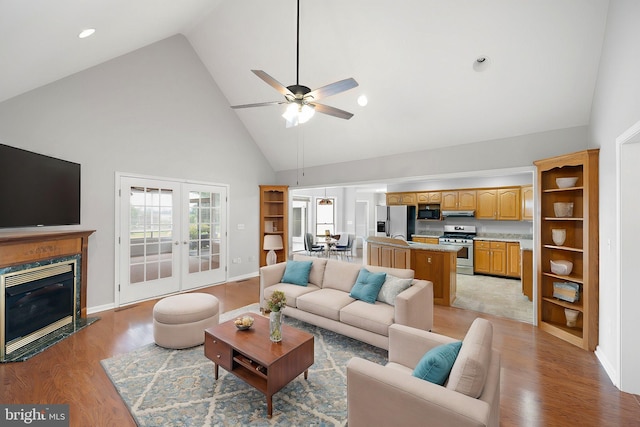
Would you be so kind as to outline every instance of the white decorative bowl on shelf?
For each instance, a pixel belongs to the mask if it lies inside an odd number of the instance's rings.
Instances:
[[[560,246],[565,242],[566,236],[566,230],[564,229],[552,229],[552,239],[555,245]]]
[[[561,178],[556,178],[556,183],[559,189],[560,188],[569,188],[575,186],[576,183],[578,179],[578,177],[565,177]]]
[[[572,270],[573,264],[571,261],[561,260],[553,261],[555,260],[550,260],[550,265],[552,273],[560,275],[569,275]]]
[[[559,218],[568,217],[572,217],[573,215],[573,209],[574,203],[572,202],[557,202],[553,204],[554,206],[554,210],[555,216]]]

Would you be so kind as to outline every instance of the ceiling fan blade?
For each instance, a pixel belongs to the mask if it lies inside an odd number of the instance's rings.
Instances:
[[[248,104],[231,106],[232,109],[237,109],[246,108],[257,107],[275,105],[287,104],[289,102],[283,101],[275,101],[271,102],[256,103]]]
[[[358,86],[358,83],[352,78],[348,78],[322,87],[314,90],[310,92],[304,96],[305,99],[310,98],[316,100],[337,94],[338,93],[351,89]]]
[[[309,105],[313,106],[316,112],[318,112],[347,120],[351,118],[353,114],[349,112],[333,107],[322,104],[314,103],[309,103]]]
[[[295,97],[295,95],[286,87],[265,72],[261,70],[250,70],[261,79],[274,88],[284,96],[288,96]]]

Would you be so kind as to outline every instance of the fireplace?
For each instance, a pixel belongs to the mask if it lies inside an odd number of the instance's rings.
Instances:
[[[4,303],[4,313],[3,326],[0,330],[4,352],[9,354],[58,329],[75,321],[76,317],[76,282],[77,260],[72,260],[55,262],[49,265],[26,269],[0,275],[0,290],[4,295],[4,301],[0,300],[0,304]]]
[[[0,351],[3,357],[8,356],[39,339],[67,325],[74,324],[79,314],[77,308],[78,256],[67,259],[53,259],[50,264],[29,268],[20,268],[0,275],[0,306],[4,307],[4,315],[0,322]]]
[[[87,257],[88,238],[94,231],[74,230],[62,231],[0,232],[0,363],[20,361],[24,361],[66,338],[83,329],[98,319],[86,317]]]

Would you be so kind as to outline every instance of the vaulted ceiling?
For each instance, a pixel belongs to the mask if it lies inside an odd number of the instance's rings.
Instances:
[[[360,86],[321,102],[356,114],[349,121],[317,114],[305,125],[287,129],[282,114],[284,106],[234,110],[276,171],[361,159],[514,136],[588,124],[606,20],[608,0],[331,0],[300,0],[300,83],[313,89],[352,76]],[[0,0],[0,102],[180,32],[187,37],[231,105],[282,100],[282,96],[249,71],[262,69],[286,86],[296,83],[296,0],[91,0]],[[97,29],[92,37],[81,40],[76,35],[87,26]],[[356,102],[361,94],[370,100],[364,108]],[[476,61],[480,56],[488,59],[480,65]]]

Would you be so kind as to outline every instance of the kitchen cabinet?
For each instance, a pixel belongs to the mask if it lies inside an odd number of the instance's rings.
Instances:
[[[534,193],[533,186],[526,186],[521,188],[521,219],[524,220],[533,221],[534,213]]]
[[[489,189],[482,189],[476,190],[476,200],[477,208],[475,214],[476,219],[509,220],[520,220],[521,216],[520,212],[522,207],[520,205],[521,191],[518,186],[513,188]]]
[[[507,246],[506,242],[498,241],[492,241],[476,240],[474,243],[474,272],[501,276],[507,276]]]
[[[442,193],[440,191],[436,192],[428,192],[416,193],[416,199],[418,204],[440,204],[441,202]]]
[[[446,306],[450,306],[456,298],[456,262],[457,258],[455,252],[444,252],[424,250],[412,250],[411,257],[412,267],[415,273],[415,278],[431,281],[433,284],[434,304]]]
[[[445,191],[441,192],[441,210],[476,210],[476,190],[459,190],[457,191]]]
[[[436,237],[414,237],[413,236],[412,241],[419,243],[434,244],[439,244],[439,239]]]
[[[522,268],[521,273],[522,289],[522,293],[527,297],[529,301],[533,301],[533,255],[531,250],[523,250],[521,256],[521,262]]]
[[[367,264],[370,265],[380,266],[390,268],[394,268],[411,269],[411,263],[410,248],[401,248],[373,243],[369,243],[368,246]]]
[[[283,262],[287,260],[288,256],[288,221],[287,217],[288,209],[288,186],[283,186],[259,185],[260,192],[259,223],[260,229],[259,240],[259,266],[265,266],[267,251],[263,250],[264,236],[276,234],[282,236],[283,248],[275,251],[277,258],[277,262]]]
[[[386,193],[386,204],[390,206],[393,205],[416,205],[416,193],[400,192],[402,193]]]
[[[598,214],[599,194],[598,186],[599,178],[598,163],[599,149],[591,149],[533,162],[537,166],[538,199],[540,203],[540,225],[538,229],[538,248],[535,265],[537,269],[538,289],[537,309],[540,329],[586,350],[594,351],[598,344],[599,286],[599,270],[598,266],[599,246]],[[579,287],[579,300],[572,302],[554,298],[554,283],[573,283]],[[572,262],[573,266],[570,275],[560,275],[552,272],[550,268],[550,260],[564,260]],[[564,217],[555,216],[554,203],[573,203],[572,215]],[[565,241],[558,244],[552,240],[552,229],[564,229],[566,236]],[[555,179],[573,177],[578,179],[574,185],[560,189]],[[565,309],[577,311],[579,316],[574,324],[567,325]]]
[[[521,277],[521,255],[520,244],[516,242],[507,242],[506,247],[507,264],[506,262],[507,269],[506,274],[508,277],[519,278]]]

